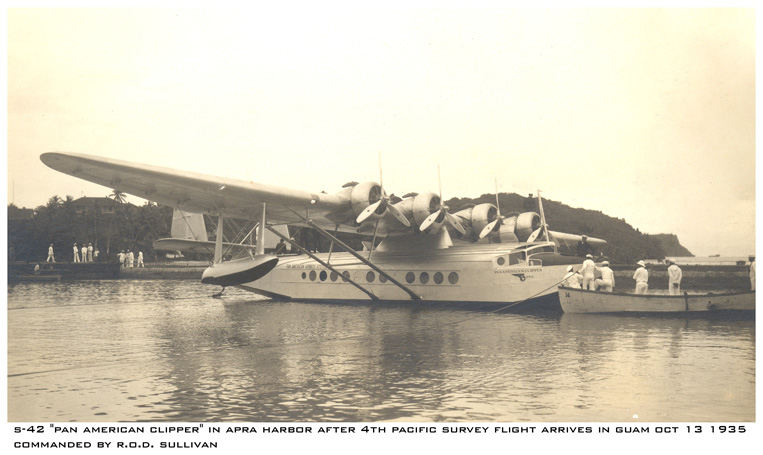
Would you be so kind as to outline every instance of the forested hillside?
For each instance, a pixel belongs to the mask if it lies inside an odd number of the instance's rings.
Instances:
[[[600,252],[616,263],[632,263],[640,259],[659,259],[669,256],[693,256],[690,252],[680,245],[675,235],[669,235],[674,241],[667,241],[664,234],[650,235],[642,233],[624,220],[608,216],[599,211],[569,207],[563,203],[543,198],[543,205],[546,218],[551,230],[575,234],[582,234],[603,239],[608,242]],[[500,211],[505,215],[511,212],[538,211],[536,198],[532,200],[532,206],[525,207],[528,198],[514,193],[499,193]],[[446,202],[453,213],[471,204],[490,203],[495,204],[495,194],[485,194],[476,199],[462,198],[454,198]]]
[[[154,260],[155,254],[152,245],[154,240],[169,236],[173,209],[148,203],[140,207],[123,202],[120,194],[114,194],[110,204],[103,205],[104,198],[92,198],[88,203],[100,202],[101,206],[78,205],[84,198],[76,201],[69,195],[64,200],[54,195],[46,205],[35,208],[33,216],[22,219],[18,216],[21,210],[11,204],[8,208],[9,217],[8,244],[18,260],[45,260],[48,246],[53,242],[58,260],[71,261],[73,243],[92,243],[100,249],[102,260],[111,260],[121,250],[143,251],[147,261]],[[640,259],[659,259],[669,256],[692,256],[690,252],[680,245],[677,236],[670,234],[647,235],[634,228],[624,220],[611,217],[598,211],[574,208],[556,201],[543,199],[544,211],[551,230],[600,238],[608,242],[600,252],[616,263],[633,263]],[[499,198],[501,211],[505,216],[512,212],[538,211],[536,200],[512,193],[500,193]],[[317,251],[329,251],[330,243],[309,229],[295,230],[291,231],[303,245],[312,245]],[[471,204],[495,203],[495,195],[486,194],[476,199],[454,198],[446,202],[453,214]],[[360,239],[344,234],[342,239],[360,249]],[[207,223],[208,231],[213,223]]]

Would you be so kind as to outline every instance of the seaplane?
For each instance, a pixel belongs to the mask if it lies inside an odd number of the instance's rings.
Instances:
[[[235,286],[272,299],[311,301],[351,302],[362,301],[448,303],[480,308],[518,304],[556,296],[557,287],[565,275],[567,266],[581,263],[583,258],[560,253],[559,246],[585,243],[593,250],[605,244],[606,240],[549,230],[538,191],[538,213],[532,211],[502,215],[496,193],[496,204],[482,203],[451,213],[439,192],[410,193],[401,198],[387,195],[380,176],[379,182],[350,182],[334,193],[312,192],[207,175],[83,154],[52,152],[41,154],[41,161],[54,170],[119,191],[175,208],[177,213],[209,216],[217,221],[215,241],[207,241],[206,234],[189,239],[164,239],[169,248],[208,249],[214,253],[211,264],[201,275],[201,283],[224,287]],[[331,242],[328,251],[319,253],[306,248],[288,234],[287,226],[312,229]],[[257,237],[253,244],[224,242],[225,221],[242,220],[255,226],[244,237]],[[274,254],[265,250],[266,231],[289,243],[298,254]],[[339,232],[360,236],[367,247],[358,252],[337,237]],[[203,225],[196,224],[196,231],[205,231]]]

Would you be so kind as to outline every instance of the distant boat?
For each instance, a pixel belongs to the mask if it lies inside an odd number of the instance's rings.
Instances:
[[[565,313],[628,313],[632,312],[661,313],[712,312],[726,310],[749,311],[755,311],[755,291],[749,291],[740,293],[710,294],[695,294],[673,295],[613,293],[593,291],[563,287],[558,287],[560,305]]]

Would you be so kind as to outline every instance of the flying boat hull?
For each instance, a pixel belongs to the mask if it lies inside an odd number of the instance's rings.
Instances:
[[[394,280],[389,279],[347,253],[321,254],[315,256],[332,266],[333,271],[305,255],[281,256],[276,267],[261,279],[240,285],[244,289],[270,297],[303,300],[357,301],[362,300],[407,301],[509,304],[527,301],[554,294],[569,264],[579,264],[579,259],[548,252],[527,256],[525,250],[512,250],[491,245],[433,251],[428,254],[414,254],[373,252],[372,263]],[[348,279],[365,289],[365,292],[348,281]],[[392,282],[397,281],[406,289]],[[419,298],[412,298],[410,292]]]

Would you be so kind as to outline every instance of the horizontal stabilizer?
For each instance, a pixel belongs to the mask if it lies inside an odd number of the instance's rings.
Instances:
[[[161,251],[176,251],[209,254],[214,254],[215,245],[215,241],[204,241],[176,238],[159,239],[153,242],[154,249]],[[235,255],[240,252],[249,251],[254,255],[255,249],[254,245],[223,243],[223,249]]]

